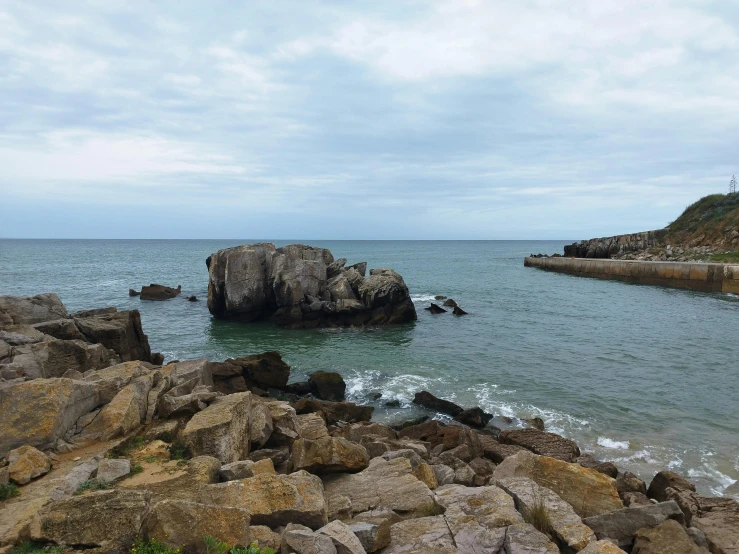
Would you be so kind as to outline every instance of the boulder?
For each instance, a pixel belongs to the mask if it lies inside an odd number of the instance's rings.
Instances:
[[[438,398],[428,391],[422,391],[415,394],[413,401],[413,403],[420,405],[431,410],[453,416],[457,416],[463,413],[464,409],[452,402]]]
[[[301,438],[311,440],[316,440],[325,438],[329,436],[328,430],[324,420],[318,413],[309,413],[297,416],[298,424],[298,433]]]
[[[390,546],[383,550],[383,554],[454,554],[459,552],[455,546],[453,537],[443,516],[432,516],[406,520],[396,523],[391,528],[391,537]]]
[[[438,507],[433,494],[428,487],[413,475],[410,462],[403,458],[387,461],[381,458],[375,458],[370,461],[368,468],[359,473],[331,475],[324,477],[325,494],[331,519],[335,519],[339,513],[348,517],[370,510],[381,508],[391,509],[403,517],[416,517],[436,512]]]
[[[479,407],[469,409],[465,409],[453,418],[462,423],[471,427],[481,429],[487,426],[488,423],[493,419],[493,415],[485,412]]]
[[[667,471],[661,471],[653,478],[646,493],[649,498],[657,500],[659,503],[669,499],[665,489],[671,488],[679,492],[687,491],[692,492],[696,491],[695,485],[675,472]]]
[[[94,409],[98,404],[99,399],[97,390],[92,384],[63,378],[56,379],[41,379],[24,382],[19,382],[0,388],[0,457],[4,457],[12,450],[24,445],[33,446],[42,449],[52,448],[75,424],[78,419]]]
[[[484,457],[493,462],[499,464],[508,457],[517,454],[518,452],[526,450],[523,447],[515,445],[501,444],[491,436],[486,434],[480,433],[478,437],[482,445]]]
[[[316,397],[322,400],[332,401],[336,402],[344,400],[345,397],[346,385],[341,375],[335,372],[318,371],[310,375],[309,382],[310,392]]]
[[[371,419],[374,407],[357,405],[351,402],[331,402],[305,398],[296,401],[294,405],[296,413],[303,414],[315,412],[321,413],[328,425],[334,425],[340,422],[355,422],[368,421]]]
[[[429,307],[423,308],[428,311],[432,314],[438,314],[445,313],[448,311],[434,303],[431,303]]]
[[[19,485],[28,484],[31,480],[46,474],[51,470],[51,464],[50,459],[42,452],[31,446],[23,446],[10,452],[7,457],[8,464],[8,475],[10,480]]]
[[[250,416],[249,429],[249,433],[252,446],[258,448],[262,446],[268,441],[272,434],[274,427],[271,414],[268,406],[261,402],[257,401],[253,401]]]
[[[668,519],[657,526],[637,531],[635,535],[635,539],[632,554],[706,554],[705,550],[697,546],[692,539],[681,525],[675,521]],[[720,552],[713,549],[712,552]],[[732,551],[724,551],[728,554]]]
[[[228,506],[208,505],[179,499],[166,499],[157,503],[152,507],[145,524],[145,534],[147,538],[156,540],[172,548],[184,548],[188,553],[207,554],[203,537],[209,535],[230,545],[245,548],[251,544],[252,538],[250,532],[250,515],[246,509]]]
[[[119,392],[133,380],[138,377],[146,376],[151,372],[152,366],[146,362],[136,361],[129,361],[96,371],[89,374],[83,378],[84,381],[93,385],[97,391],[100,404],[103,405],[110,403]]]
[[[48,542],[63,546],[82,548],[99,547],[111,544],[128,546],[138,536],[149,511],[151,493],[143,491],[127,490],[118,489],[101,491],[52,502],[41,509],[31,523],[29,532],[31,540],[41,542]]]
[[[143,332],[139,310],[123,311],[118,312],[114,308],[112,312],[95,315],[75,314],[74,321],[76,326],[90,343],[99,343],[112,350],[119,356],[122,361],[139,360],[151,362],[151,351],[147,335]]]
[[[606,540],[600,540],[602,541],[593,542],[589,544],[586,548],[582,550],[579,554],[623,554],[624,551],[615,545],[611,542]]]
[[[614,480],[596,471],[548,457],[535,455],[525,450],[505,459],[494,471],[494,479],[497,481],[511,477],[526,477],[558,494],[565,502],[569,503],[581,518],[594,516],[623,509],[623,504],[618,495]]]
[[[496,483],[514,499],[518,511],[524,514],[530,513],[534,510],[544,508],[548,515],[551,525],[551,533],[556,537],[560,544],[578,552],[583,549],[590,543],[596,540],[596,535],[581,519],[569,504],[548,488],[540,486],[529,478],[519,478],[499,479]]]
[[[673,500],[662,503],[630,508],[586,518],[583,522],[594,531],[598,539],[611,539],[616,541],[619,546],[630,546],[633,542],[635,533],[641,529],[655,527],[668,519],[673,519],[682,524],[685,517],[677,504]]]
[[[176,289],[174,288],[158,284],[151,284],[147,286],[143,286],[140,293],[140,298],[143,300],[165,300],[173,298],[177,296],[181,293],[181,284]]]
[[[506,529],[503,553],[508,554],[559,554],[560,551],[556,544],[550,540],[548,536],[538,531],[530,524],[523,523],[510,526]]]
[[[249,419],[252,403],[251,393],[245,392],[231,395],[220,398],[204,410],[194,415],[181,433],[181,439],[194,455],[203,455],[212,456],[218,459],[223,463],[229,463],[245,459],[250,452]]]
[[[110,459],[104,458],[98,463],[97,475],[96,477],[100,482],[111,483],[131,473],[131,461],[127,459]]]
[[[60,500],[72,496],[84,482],[91,478],[92,474],[98,469],[98,462],[95,458],[77,465],[67,474],[52,480],[53,487],[49,495],[50,500]]]
[[[466,443],[469,437],[462,428],[454,426],[448,426],[436,420],[432,420],[420,424],[411,426],[401,430],[398,434],[401,438],[413,439],[427,442],[432,448],[442,444],[445,450],[450,450]]]
[[[389,544],[389,525],[388,530],[387,544],[378,547],[378,538],[380,527],[376,524],[358,521],[348,525],[349,530],[355,535],[366,552],[372,553]]]
[[[436,489],[439,485],[434,468],[426,463],[422,462],[412,468],[413,475],[420,481],[425,484],[428,488],[432,490]]]
[[[286,386],[290,373],[290,367],[282,359],[281,355],[277,352],[265,352],[265,353],[243,357],[235,359],[227,359],[226,363],[238,366],[242,368],[243,375],[247,382],[265,388],[280,388]]]
[[[411,466],[414,470],[418,466],[423,462],[422,458],[412,449],[401,449],[397,450],[391,450],[383,453],[381,457],[386,460],[390,460],[398,458],[403,458],[408,459],[411,464]]]
[[[269,458],[257,461],[247,460],[239,461],[224,465],[220,468],[219,475],[223,481],[230,481],[250,478],[256,475],[263,474],[276,474],[272,460]]]
[[[468,315],[468,312],[467,312],[458,306],[454,306],[453,311],[453,315],[458,316]]]
[[[250,530],[253,542],[256,542],[259,548],[263,549],[270,548],[276,552],[279,552],[281,547],[281,536],[266,526],[251,526]]]
[[[347,523],[362,543],[367,552],[375,552],[390,545],[391,535],[391,529],[392,525],[402,520],[395,512],[389,509],[376,509],[358,514],[352,519],[347,521]],[[370,524],[371,528],[365,526]]]
[[[299,422],[295,409],[286,402],[276,401],[269,401],[264,403],[269,409],[273,424],[273,430],[269,441],[270,445],[281,446],[292,445],[293,441],[299,437]]]
[[[632,473],[627,471],[619,474],[616,479],[616,486],[619,494],[630,493],[639,493],[646,496],[647,490],[645,482]]]
[[[15,371],[18,375],[31,379],[62,377],[69,371],[76,371],[82,373],[92,370],[98,370],[120,362],[116,353],[99,344],[91,344],[78,340],[58,340],[54,339],[30,344],[24,344],[13,348],[10,355],[0,364],[0,368]]]
[[[338,554],[333,541],[329,536],[312,532],[310,529],[302,529],[294,525],[288,525],[285,530],[282,536],[282,552],[289,554]]]
[[[508,444],[520,446],[536,454],[569,462],[574,462],[580,455],[580,450],[575,442],[553,433],[543,432],[533,428],[515,429],[503,431],[498,435],[498,441],[503,444]]]
[[[0,327],[5,327],[10,325],[25,324],[30,325],[47,321],[68,318],[69,314],[58,296],[52,293],[33,296],[0,296]]]
[[[33,325],[33,328],[46,335],[61,340],[79,340],[84,341],[86,340],[75,324],[73,319],[70,318],[66,319],[60,319],[41,322]]]
[[[619,471],[616,465],[611,462],[602,462],[596,459],[591,454],[582,454],[574,461],[583,466],[597,471],[615,479],[618,477]]]
[[[298,471],[289,475],[279,475],[261,474],[247,479],[206,486],[200,495],[204,503],[243,508],[249,512],[253,525],[264,525],[273,528],[290,523],[298,523],[316,530],[328,523],[327,510],[322,483],[319,478],[304,471]]]
[[[443,464],[435,464],[431,466],[431,467],[434,472],[438,486],[449,485],[455,483],[455,470],[450,467]]]
[[[443,306],[448,307],[455,307],[458,305],[457,304],[453,299],[449,298],[448,298],[443,302]]]
[[[343,426],[338,432],[339,436],[342,436],[353,442],[360,442],[363,436],[372,435],[386,439],[391,440],[397,439],[397,432],[389,426],[379,423],[374,423],[362,422]]]
[[[316,533],[330,537],[336,549],[337,554],[367,554],[365,549],[359,539],[347,525],[337,520],[331,522],[317,531]]]
[[[300,438],[293,443],[292,452],[293,470],[303,469],[312,473],[349,472],[357,472],[367,468],[369,461],[368,453],[364,447],[340,437],[326,437],[315,440]]]

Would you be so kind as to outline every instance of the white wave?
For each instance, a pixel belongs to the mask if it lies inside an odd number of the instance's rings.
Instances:
[[[627,450],[630,445],[628,441],[618,441],[610,439],[606,437],[599,437],[597,440],[597,444],[605,448],[614,449]]]
[[[417,302],[424,302],[435,301],[435,295],[411,295],[411,299],[414,303]]]

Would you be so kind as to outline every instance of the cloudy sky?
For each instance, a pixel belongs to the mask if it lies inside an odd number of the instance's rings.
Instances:
[[[324,239],[491,239],[534,238],[575,239],[656,228],[666,224],[691,202],[707,193],[726,192],[731,175],[739,172],[739,5],[735,0],[695,0],[281,1],[0,0],[0,237],[265,238]]]

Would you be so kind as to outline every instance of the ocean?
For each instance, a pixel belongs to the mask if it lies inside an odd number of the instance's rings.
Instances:
[[[415,324],[371,330],[284,330],[267,323],[246,324],[215,321],[207,311],[207,256],[219,249],[265,239],[236,240],[0,240],[0,294],[29,295],[55,291],[71,311],[109,306],[139,310],[153,351],[161,351],[167,359],[207,358],[217,360],[271,350],[280,351],[293,370],[291,380],[299,380],[315,370],[339,371],[347,382],[349,400],[376,405],[375,420],[392,421],[418,414],[410,403],[416,391],[426,390],[466,407],[478,406],[499,416],[518,418],[542,417],[547,429],[575,440],[583,451],[632,471],[648,481],[658,470],[669,469],[687,475],[703,493],[721,494],[739,478],[739,345],[736,340],[739,298],[731,295],[701,293],[582,278],[524,268],[522,259],[529,254],[562,252],[565,241],[301,241],[330,249],[335,258],[346,257],[350,264],[367,260],[370,268],[391,267],[404,276],[420,316]],[[165,302],[146,302],[127,293],[151,282],[183,287],[182,296]],[[433,315],[423,309],[437,294],[454,298],[470,315],[457,318],[450,313]],[[400,400],[401,408],[384,407],[389,400]],[[278,246],[298,241],[273,241]],[[193,293],[200,301],[185,301]]]

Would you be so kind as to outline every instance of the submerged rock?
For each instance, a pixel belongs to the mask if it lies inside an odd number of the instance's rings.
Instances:
[[[335,261],[330,251],[298,244],[277,248],[269,242],[225,249],[211,255],[206,262],[209,270],[208,308],[215,317],[245,321],[270,320],[279,325],[294,327],[310,327],[389,324],[416,320],[416,313],[407,288],[401,276],[390,269],[370,270],[370,277],[363,277],[367,265],[344,266],[345,260]]]
[[[152,285],[142,287],[140,294],[140,298],[143,300],[165,300],[173,298],[177,296],[181,293],[181,284],[176,289],[174,288],[158,284],[150,284]]]

